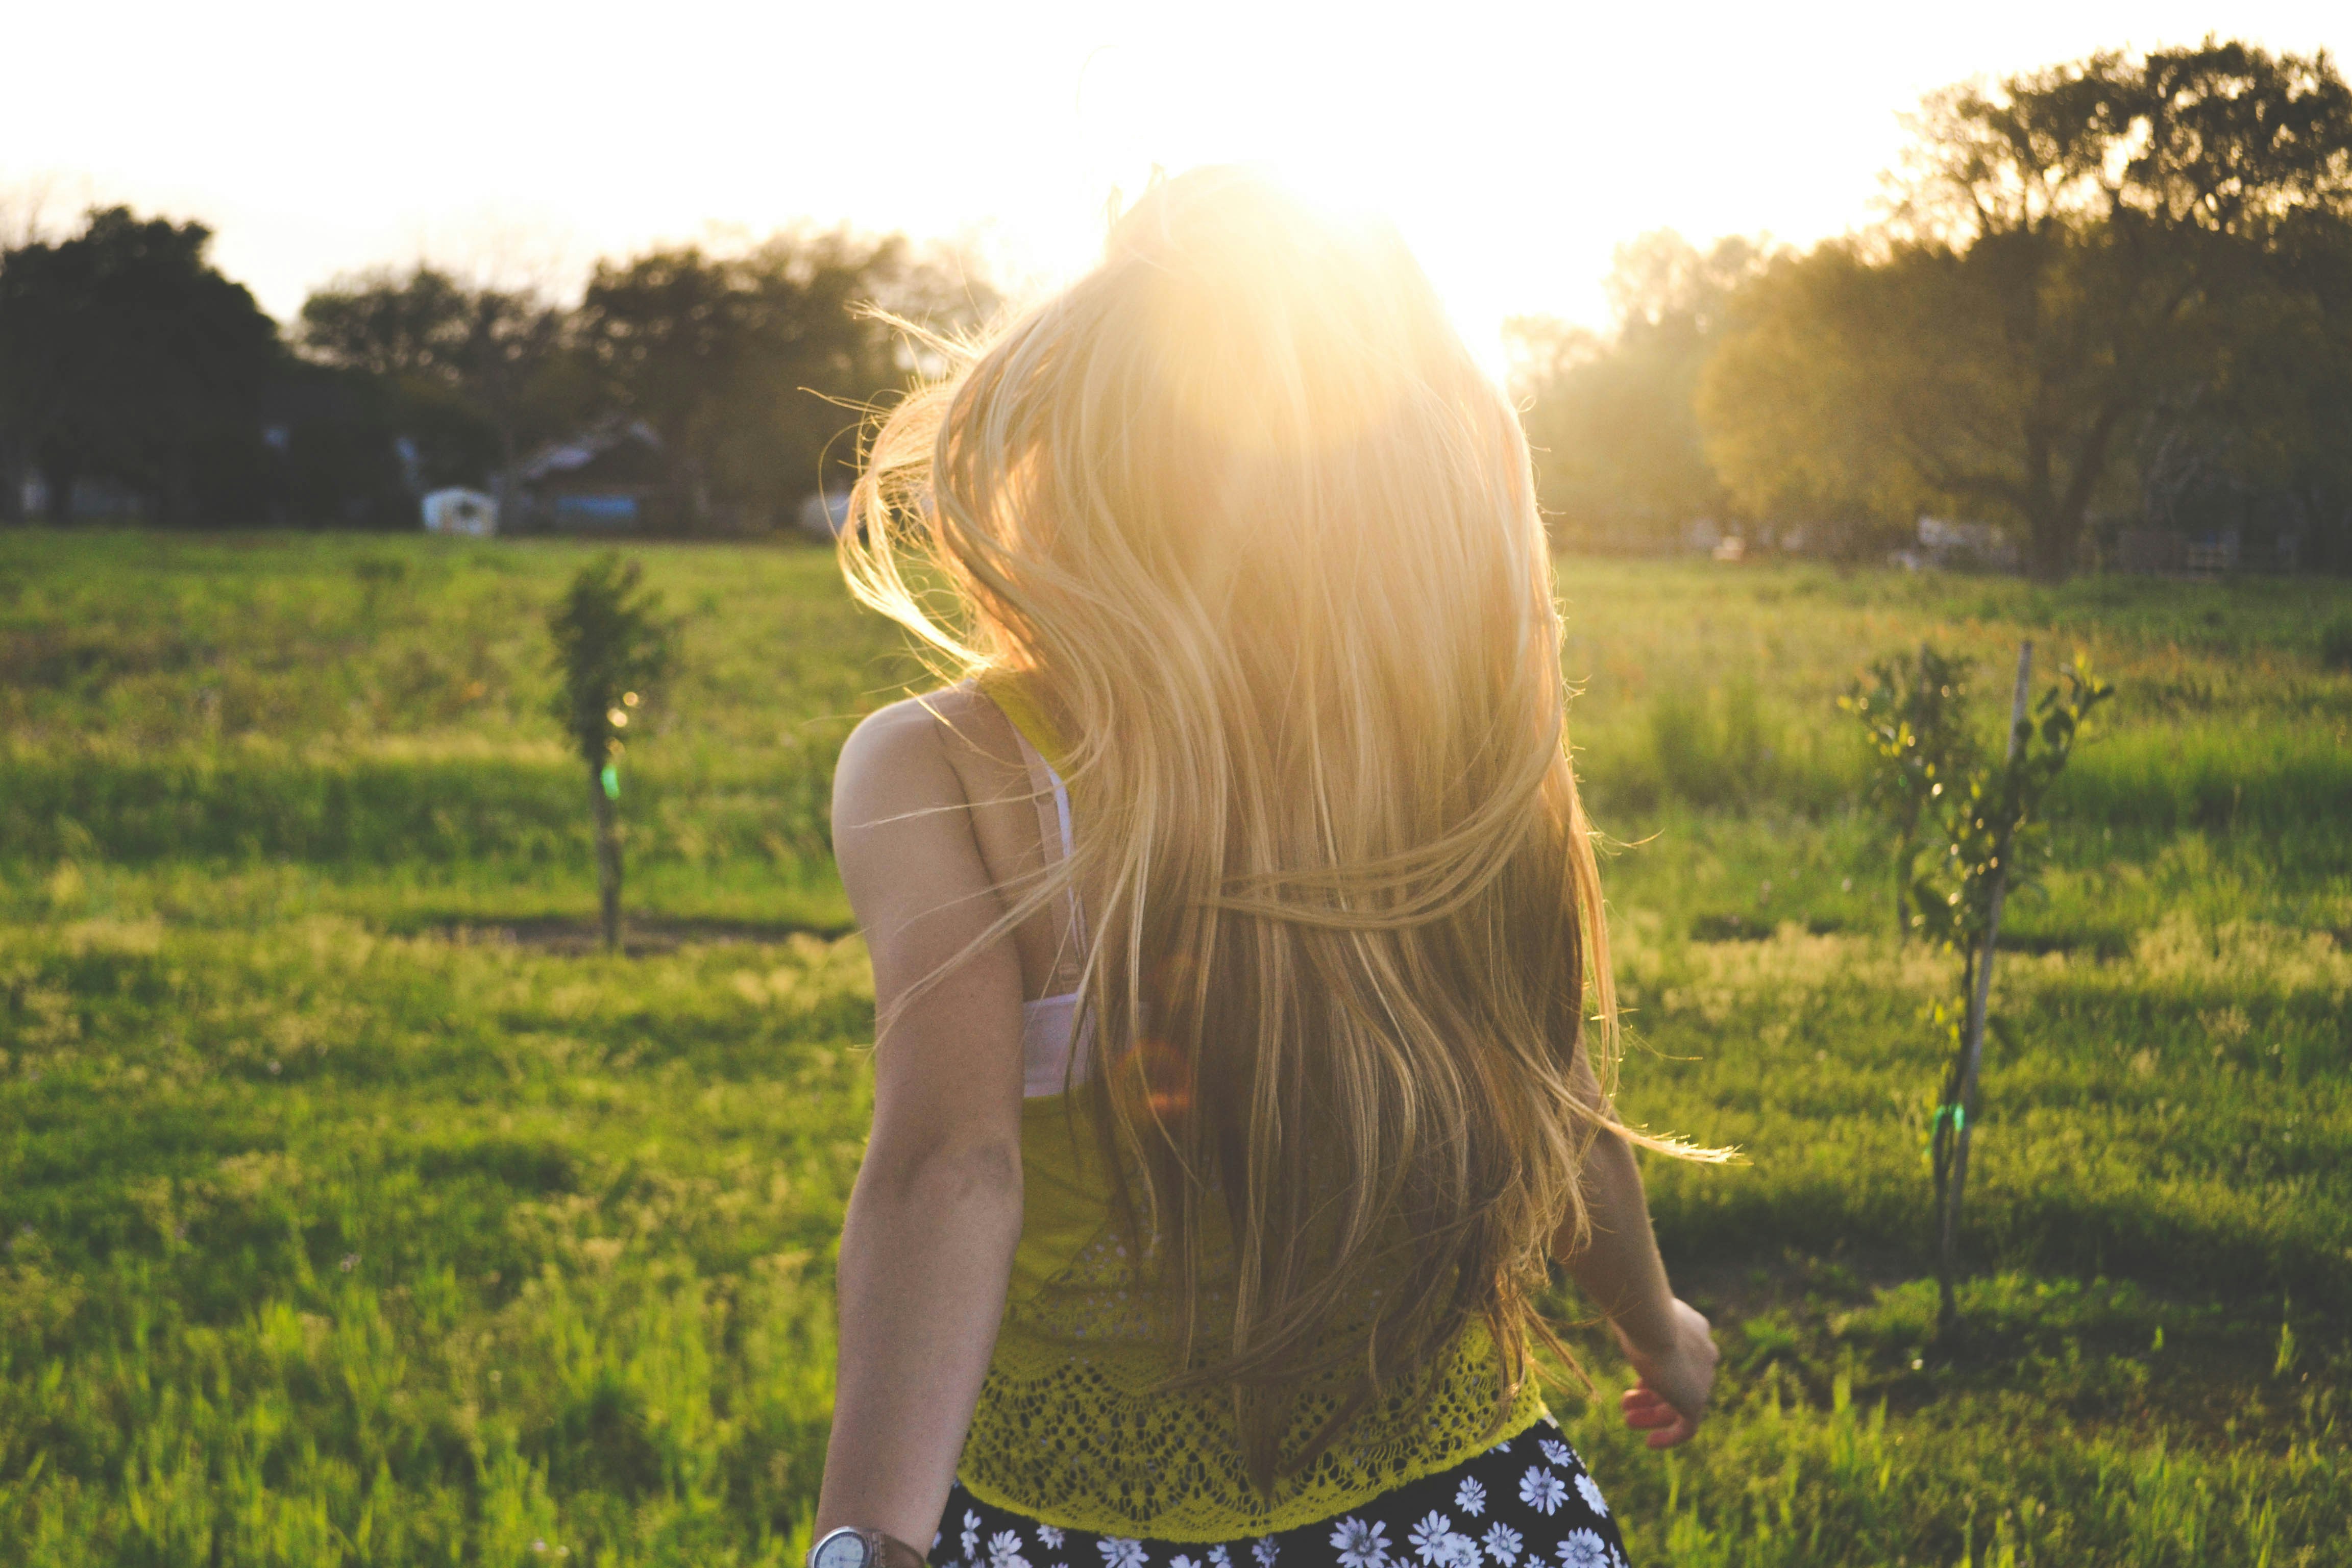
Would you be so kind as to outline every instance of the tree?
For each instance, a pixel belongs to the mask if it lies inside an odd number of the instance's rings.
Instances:
[[[1970,734],[1967,664],[1924,646],[1915,662],[1900,656],[1881,660],[1838,701],[1863,727],[1873,763],[1872,797],[1893,830],[1892,856],[1902,929],[1961,957],[1958,1006],[1937,1002],[1930,1016],[1948,1035],[1953,1051],[1933,1117],[1930,1138],[1940,1299],[1938,1336],[1948,1340],[1958,1327],[1956,1290],[1958,1233],[1999,933],[2007,895],[2029,885],[2042,801],[2064,768],[2092,711],[2114,693],[2092,674],[2082,653],[2031,710],[2032,643],[2020,647],[2005,759],[1998,766],[1982,761]]]
[[[641,719],[656,686],[669,671],[675,650],[675,628],[661,616],[659,594],[642,588],[640,566],[607,554],[583,567],[548,619],[562,683],[551,707],[587,770],[598,870],[602,929],[608,952],[620,947],[623,859],[615,807],[621,794],[620,765],[633,717]]]
[[[0,258],[0,483],[14,492],[31,463],[43,469],[56,516],[68,516],[73,482],[84,474],[110,477],[147,495],[157,521],[172,525],[224,516],[244,502],[260,464],[259,401],[282,356],[276,325],[244,287],[223,277],[205,258],[211,232],[201,224],[139,219],[124,207],[91,211],[80,233],[59,241],[23,243]]]
[[[302,306],[300,341],[305,352],[321,363],[367,371],[400,387],[421,415],[444,399],[481,420],[494,435],[499,454],[491,486],[504,502],[526,440],[553,434],[564,409],[553,384],[567,341],[567,313],[532,290],[469,286],[438,268],[419,265],[405,274],[380,271],[344,278],[312,294]]]
[[[1723,515],[1728,500],[1703,452],[1693,405],[1698,377],[1721,328],[1728,299],[1765,256],[1760,244],[1738,237],[1721,239],[1703,253],[1673,231],[1656,231],[1618,248],[1607,289],[1616,326],[1606,337],[1547,318],[1518,317],[1506,324],[1514,359],[1512,383],[1537,458],[1539,492],[1565,533],[1586,541],[1660,542],[1695,518]]]
[[[905,383],[909,367],[891,331],[866,308],[877,305],[948,327],[993,308],[985,285],[959,286],[946,258],[918,256],[901,237],[866,240],[849,233],[793,230],[738,255],[716,255],[694,245],[654,250],[624,263],[599,264],[580,311],[580,336],[612,401],[648,422],[684,459],[698,513],[755,528],[794,505],[814,487],[847,481],[855,451],[845,437],[865,406]]]
[[[37,360],[46,346],[24,329],[37,326],[38,318],[7,304],[12,286],[5,273],[18,252],[30,249],[45,237],[44,213],[50,191],[46,181],[16,185],[0,194],[0,523],[22,522],[25,486],[47,412],[46,391],[55,373]]]
[[[1699,394],[1708,452],[1738,500],[1764,507],[1790,493],[1840,494],[1882,507],[1916,498],[2020,524],[2037,573],[2060,576],[2080,563],[2092,504],[2118,478],[2139,425],[2221,375],[2232,348],[2300,287],[2292,254],[2300,233],[2352,211],[2352,96],[2326,53],[2303,58],[2210,41],[2132,58],[2116,53],[1933,94],[1913,123],[1914,139],[1885,226],[1778,262],[1741,303],[1738,327],[1709,366]]]
[[[2283,237],[2277,254],[2287,283],[2245,303],[2231,341],[2203,376],[2152,411],[2128,457],[2142,511],[2150,523],[2193,534],[2238,530],[2254,559],[2340,571],[2352,570],[2352,216],[2306,209]]]

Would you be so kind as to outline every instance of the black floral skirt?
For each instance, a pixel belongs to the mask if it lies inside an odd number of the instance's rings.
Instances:
[[[1548,1416],[1540,1423],[1445,1471],[1398,1487],[1346,1513],[1263,1537],[1210,1543],[1123,1538],[1054,1527],[976,1500],[958,1482],[951,1489],[929,1560],[939,1568],[1627,1568],[1621,1534],[1598,1486]]]

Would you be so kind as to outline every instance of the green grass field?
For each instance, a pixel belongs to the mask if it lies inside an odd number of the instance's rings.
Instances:
[[[548,543],[0,533],[0,1562],[31,1563],[783,1563],[804,1541],[830,1405],[832,1246],[865,1130],[871,988],[824,847],[831,759],[855,719],[919,673],[813,551],[652,547],[638,553],[688,624],[680,681],[625,775],[638,951],[610,959],[583,942],[594,903],[584,788],[548,719],[543,610],[585,552]],[[2352,1563],[2352,676],[2322,666],[2323,629],[2352,614],[2346,584],[2011,581],[1566,561],[1574,729],[1596,818],[1617,842],[1605,868],[1633,1037],[1622,1096],[1633,1119],[1747,1150],[1743,1169],[1649,1165],[1660,1232],[1685,1292],[1715,1316],[1727,1353],[1718,1414],[1671,1460],[1640,1451],[1571,1385],[1554,1397],[1648,1563]],[[1923,1009],[1951,984],[1948,963],[1894,942],[1886,877],[1854,802],[1862,765],[1832,699],[1865,659],[1931,637],[1972,652],[1996,691],[2022,634],[2053,660],[2084,647],[2122,692],[2060,789],[2043,894],[2014,902],[1995,996],[2017,1039],[1990,1055],[1971,1182],[1965,1345],[1933,1347],[1925,1143],[1940,1058]],[[1590,1327],[1572,1336],[1608,1396],[1623,1372]]]

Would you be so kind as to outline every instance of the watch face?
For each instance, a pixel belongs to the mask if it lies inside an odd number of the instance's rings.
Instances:
[[[855,1530],[844,1529],[831,1532],[817,1544],[810,1557],[810,1568],[868,1568],[869,1555],[866,1542]]]

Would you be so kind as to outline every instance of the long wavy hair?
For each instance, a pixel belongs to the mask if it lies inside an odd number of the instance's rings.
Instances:
[[[1521,429],[1392,228],[1318,210],[1253,171],[1214,167],[1156,183],[1113,227],[1102,262],[1073,285],[977,342],[933,344],[950,366],[872,428],[841,556],[852,591],[921,638],[948,679],[1012,679],[1056,735],[1080,832],[1075,855],[1010,900],[1006,928],[1081,885],[1091,918],[1079,1006],[1093,1045],[1082,1087],[1123,1212],[1141,1231],[1157,1276],[1213,1353],[1189,1379],[1231,1386],[1250,1471],[1261,1485],[1314,1461],[1363,1402],[1429,1370],[1469,1323],[1484,1321],[1506,1361],[1497,1416],[1523,1378],[1555,1238],[1587,1234],[1579,1163],[1605,1110],[1571,1092],[1576,1054],[1612,1082],[1614,1005],[1596,864],[1569,755],[1552,572]],[[1282,1452],[1297,1392],[1335,1379],[1349,1393],[1312,1439]],[[1229,1247],[1230,1321],[1195,1314],[1203,1273]]]

